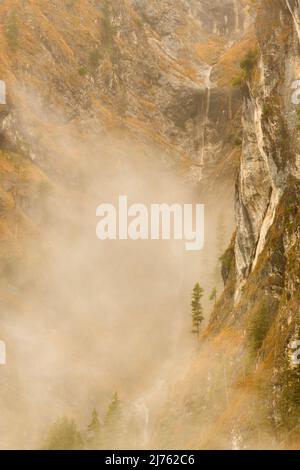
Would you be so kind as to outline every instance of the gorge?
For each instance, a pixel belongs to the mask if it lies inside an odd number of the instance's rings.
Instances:
[[[299,449],[300,369],[293,361],[291,345],[300,340],[299,171],[299,104],[294,100],[300,75],[299,34],[300,5],[297,0],[4,0],[0,5],[0,79],[5,83],[7,98],[0,106],[0,262],[1,338],[7,346],[7,363],[0,368],[1,396],[0,448],[30,448],[285,449]],[[183,240],[159,241],[108,241],[103,246],[95,236],[95,212],[100,200],[115,204],[120,194],[145,204],[205,204],[205,242],[203,251],[184,252]],[[204,288],[203,306],[205,318],[198,343],[191,334],[190,296],[196,281]]]

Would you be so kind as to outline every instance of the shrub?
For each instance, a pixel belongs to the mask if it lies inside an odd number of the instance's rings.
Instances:
[[[87,67],[82,66],[80,68],[79,66],[78,72],[80,76],[86,76],[88,72],[89,71],[85,68]]]
[[[257,63],[257,61],[258,55],[256,50],[252,49],[250,49],[243,58],[240,63],[240,69],[241,69],[238,75],[233,78],[231,82],[233,86],[243,87],[247,81],[251,79],[252,73]]]
[[[264,304],[256,311],[250,325],[249,332],[249,339],[251,351],[255,354],[260,350],[270,328],[274,317],[269,306]]]
[[[255,50],[249,50],[240,63],[240,67],[245,73],[248,79],[250,76],[257,63],[257,51]]]
[[[219,259],[219,260],[221,264],[221,272],[224,283],[225,285],[227,281],[229,276],[233,260],[234,260],[234,249],[230,246],[225,252]]]
[[[242,87],[244,84],[246,80],[246,77],[244,72],[242,70],[240,73],[233,78],[231,82],[232,86],[237,87]]]

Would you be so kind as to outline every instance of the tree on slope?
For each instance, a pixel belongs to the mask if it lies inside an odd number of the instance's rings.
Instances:
[[[198,282],[193,289],[191,306],[192,308],[192,333],[197,336],[198,340],[199,339],[200,329],[202,323],[204,319],[203,312],[203,310],[201,302],[204,292],[204,291]]]

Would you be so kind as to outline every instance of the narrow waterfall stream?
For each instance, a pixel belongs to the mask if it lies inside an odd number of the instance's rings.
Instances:
[[[207,73],[205,77],[205,85],[207,90],[206,93],[206,103],[204,119],[203,128],[203,141],[202,145],[201,164],[203,168],[204,163],[205,153],[205,147],[207,140],[207,128],[209,113],[210,108],[211,88],[212,83],[211,82],[211,78],[210,80],[212,70],[212,66],[208,66]]]

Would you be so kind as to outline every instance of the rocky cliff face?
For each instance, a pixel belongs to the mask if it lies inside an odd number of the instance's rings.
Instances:
[[[249,96],[245,99],[244,110],[244,139],[241,165],[237,190],[237,221],[236,254],[238,275],[242,280],[254,269],[265,244],[265,239],[268,231],[273,222],[277,206],[284,191],[290,176],[299,177],[298,138],[296,105],[292,98],[295,91],[294,85],[299,73],[299,38],[297,32],[297,20],[293,20],[297,14],[297,6],[286,2],[275,2],[268,23],[268,29],[264,21],[267,15],[267,7],[264,3],[257,22],[257,35],[260,52],[256,79],[249,86]]]
[[[231,80],[238,71],[240,58],[253,42],[253,9],[248,1],[176,1],[133,1],[128,0],[102,1],[23,1],[6,0],[0,4],[1,29],[0,54],[0,74],[7,87],[7,105],[1,105],[1,143],[3,159],[2,181],[4,240],[10,239],[18,252],[20,238],[14,236],[16,228],[15,218],[22,215],[20,233],[28,224],[34,231],[40,223],[34,216],[31,208],[57,185],[74,188],[84,169],[85,162],[82,149],[86,143],[110,135],[138,143],[144,151],[155,148],[168,161],[174,163],[194,184],[201,180],[201,187],[206,196],[209,191],[215,198],[218,190],[220,200],[231,201],[233,194],[233,183],[238,167],[241,150],[241,130],[239,125],[242,101],[242,91],[231,86]],[[79,142],[75,147],[66,145],[66,140]],[[89,165],[93,165],[91,155]]]
[[[237,212],[237,234],[235,248],[237,279],[235,299],[237,316],[241,322],[244,314],[249,319],[257,314],[254,309],[260,309],[267,322],[258,349],[260,361],[268,369],[265,362],[269,361],[270,380],[274,389],[265,385],[268,390],[272,390],[269,405],[275,428],[287,427],[296,440],[298,432],[294,427],[299,412],[298,393],[299,387],[298,366],[292,362],[293,339],[298,340],[299,330],[299,231],[299,129],[297,80],[300,72],[299,61],[299,2],[280,1],[272,2],[272,15],[269,10],[269,2],[263,1],[257,21],[257,35],[260,50],[256,78],[249,85],[249,95],[246,99],[244,111],[244,140],[240,173],[237,188],[236,208]],[[255,295],[254,288],[255,283],[258,288]],[[245,300],[250,302],[246,310]]]
[[[42,138],[33,137],[34,125],[46,126],[48,121],[55,133],[54,119],[44,116],[42,123],[40,115],[45,108],[61,118],[67,126],[78,125],[82,128],[101,126],[105,128],[124,127],[133,135],[156,144],[188,161],[192,160],[203,166],[203,153],[208,154],[206,163],[213,163],[215,150],[222,145],[217,132],[212,136],[216,123],[221,131],[227,130],[227,124],[241,106],[239,96],[229,96],[228,90],[218,86],[218,77],[213,76],[223,61],[231,67],[227,73],[222,73],[223,79],[229,83],[239,60],[239,53],[229,59],[229,51],[237,45],[251,25],[251,15],[246,2],[210,2],[178,1],[175,6],[168,1],[150,2],[117,0],[112,3],[106,2],[78,0],[74,2],[26,2],[21,6],[20,2],[6,1],[1,6],[3,30],[0,71],[7,84],[10,101],[9,113],[2,125],[6,138],[26,148],[26,141],[30,142],[29,156],[34,157],[47,152],[49,142],[42,148]],[[214,141],[214,148],[204,152],[203,147],[209,148],[210,141]]]
[[[299,395],[300,387],[298,354],[299,338],[299,297],[300,293],[299,244],[299,121],[298,87],[299,67],[299,2],[282,0],[273,1],[263,0],[258,5],[255,25],[257,48],[247,60],[242,86],[244,97],[242,116],[243,140],[239,172],[236,187],[235,207],[237,226],[230,246],[222,258],[222,271],[225,283],[225,289],[212,314],[208,329],[205,333],[198,357],[185,380],[173,394],[162,415],[158,428],[159,439],[164,440],[169,425],[174,429],[185,429],[186,440],[175,434],[173,443],[199,448],[299,448]],[[171,405],[176,399],[180,412],[175,413]]]
[[[244,89],[243,124],[243,143],[240,167],[236,188],[236,203],[237,231],[229,254],[235,261],[234,275],[236,279],[235,289],[236,293],[235,298],[236,306],[242,298],[245,287],[256,271],[261,268],[261,260],[266,252],[266,247],[270,239],[270,234],[274,229],[276,217],[284,210],[282,200],[297,183],[299,176],[299,156],[297,152],[299,136],[297,98],[297,77],[299,73],[299,40],[297,32],[297,6],[284,1],[274,2],[272,14],[268,13],[269,4],[266,0],[261,6],[256,22],[256,34],[258,42],[258,51],[253,72]]]
[[[250,1],[204,1],[65,0],[6,0],[0,4],[0,78],[6,82],[8,104],[0,106],[1,135],[0,173],[0,294],[3,302],[2,335],[17,353],[13,364],[2,377],[3,417],[0,428],[5,438],[0,444],[5,447],[24,442],[23,427],[18,424],[32,408],[32,395],[47,387],[58,408],[52,414],[60,414],[63,401],[68,402],[66,408],[75,407],[80,399],[68,390],[76,390],[78,382],[77,370],[67,371],[55,366],[79,337],[83,348],[87,349],[81,333],[90,320],[94,330],[109,331],[102,337],[115,338],[98,313],[107,310],[114,295],[109,296],[108,282],[102,266],[110,254],[91,255],[94,238],[94,224],[90,229],[90,208],[84,203],[96,193],[103,195],[110,183],[117,186],[127,178],[128,186],[140,185],[125,168],[127,160],[140,169],[145,161],[151,166],[154,160],[162,159],[164,173],[176,167],[176,174],[202,192],[231,205],[233,186],[241,152],[241,131],[240,120],[243,91],[231,86],[231,80],[238,73],[240,59],[253,43],[253,7]],[[137,283],[143,285],[142,278],[148,274],[147,291],[152,268],[163,316],[156,304],[143,323],[138,317],[137,341],[129,341],[140,346],[141,329],[149,336],[154,320],[160,323],[160,336],[164,335],[163,322],[169,332],[168,311],[174,322],[174,291],[164,284],[168,278],[160,264],[151,261],[146,269],[143,264]],[[124,310],[118,305],[117,314],[129,332],[125,311],[131,316],[151,308],[135,293],[127,300],[134,284],[129,271],[122,279],[124,304]],[[81,374],[99,370],[99,357],[106,358],[97,335],[93,340],[95,351],[89,358],[93,364],[81,368],[80,379],[89,389],[89,380],[83,381]],[[46,340],[52,353],[55,343],[60,352],[53,358],[45,355],[36,368],[31,368],[33,351],[44,349]],[[32,426],[38,426],[44,415],[48,421],[50,412],[40,402],[32,412],[38,417]],[[153,350],[145,349],[146,361],[159,357],[160,349],[156,340]],[[178,258],[171,253],[167,263],[173,276]],[[130,345],[130,356],[140,372],[140,353],[134,354]],[[169,180],[165,176],[164,191],[175,197]],[[156,189],[160,176],[146,175]],[[83,226],[89,226],[92,239],[86,242]],[[181,267],[175,274],[176,282],[184,277]],[[22,330],[21,346],[13,335]],[[27,336],[34,339],[29,349],[25,343]],[[74,316],[68,327],[60,325],[68,323],[68,314]],[[5,423],[16,423],[8,433]],[[161,342],[168,349],[167,333]],[[130,382],[122,370],[123,384]],[[96,265],[100,271],[93,273],[90,267]],[[105,290],[104,297],[99,300],[99,290]],[[105,383],[114,380],[110,372]],[[115,265],[109,260],[109,273]],[[28,384],[22,388],[18,381]],[[57,381],[51,376],[54,369]],[[210,261],[215,269],[216,260]],[[9,393],[13,387],[17,394]],[[29,438],[34,439],[34,429]]]

